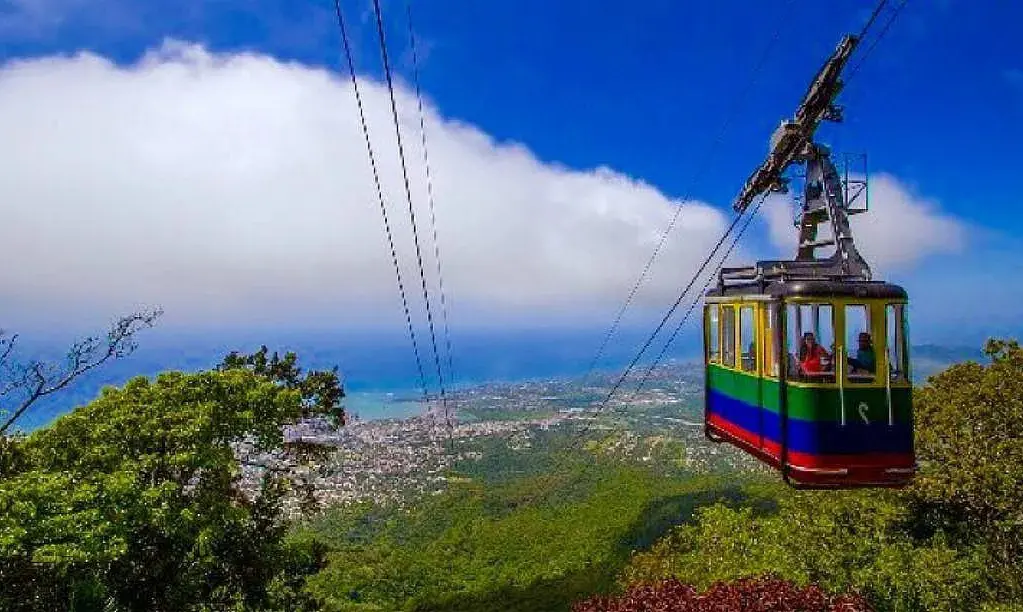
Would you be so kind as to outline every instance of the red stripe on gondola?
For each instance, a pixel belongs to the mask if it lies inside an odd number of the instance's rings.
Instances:
[[[875,453],[852,455],[816,455],[788,450],[788,464],[797,467],[829,469],[837,469],[854,467],[861,468],[911,468],[914,464],[913,454]],[[778,467],[781,448],[779,443],[765,438],[761,446],[761,437],[713,413],[708,416],[708,422],[716,432],[740,443],[739,445],[771,463],[774,467]]]

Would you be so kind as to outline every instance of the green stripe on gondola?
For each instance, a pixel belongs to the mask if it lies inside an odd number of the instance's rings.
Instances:
[[[779,409],[778,382],[731,370],[712,364],[708,364],[708,383],[711,388],[738,400],[778,413]],[[804,387],[787,385],[788,414],[792,418],[810,421],[841,421],[842,403],[838,387]],[[844,390],[846,419],[860,419],[865,416],[872,422],[889,420],[888,405],[885,387],[859,388],[847,386]],[[893,415],[895,422],[903,423],[912,422],[911,389],[907,387],[893,387],[891,391]]]

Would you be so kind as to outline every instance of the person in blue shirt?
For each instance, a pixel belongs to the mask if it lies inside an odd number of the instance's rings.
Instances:
[[[869,333],[860,333],[858,337],[858,347],[855,358],[850,357],[848,361],[852,369],[872,374],[875,372],[876,364],[876,358],[871,336]]]

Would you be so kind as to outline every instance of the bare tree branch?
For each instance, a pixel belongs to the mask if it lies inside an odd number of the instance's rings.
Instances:
[[[18,338],[18,334],[14,334],[8,337],[6,330],[0,329],[0,368],[5,366],[10,355],[14,348]]]
[[[76,379],[112,359],[119,359],[131,354],[138,347],[134,335],[142,329],[152,327],[158,317],[164,313],[161,309],[130,314],[119,319],[112,326],[105,339],[89,337],[74,343],[69,350],[63,366],[36,361],[20,364],[12,363],[8,361],[18,335],[5,338],[4,332],[0,331],[0,367],[4,370],[1,375],[6,381],[0,388],[0,398],[18,390],[28,391],[25,396],[0,428],[0,435],[4,435],[13,424],[38,400],[63,389]]]

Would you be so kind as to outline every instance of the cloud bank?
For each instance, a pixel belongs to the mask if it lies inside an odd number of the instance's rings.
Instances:
[[[253,54],[213,54],[198,46],[169,41],[130,66],[119,66],[90,53],[7,63],[0,72],[0,133],[4,134],[0,175],[0,240],[7,265],[0,267],[0,298],[10,312],[120,312],[139,304],[161,304],[174,322],[191,325],[306,322],[397,325],[404,321],[350,83],[324,70]],[[474,126],[447,119],[428,103],[426,113],[440,249],[452,318],[467,326],[508,317],[532,320],[591,318],[603,325],[625,297],[679,204],[651,186],[606,168],[579,171],[540,161],[521,144],[496,142]],[[873,183],[872,202],[877,212],[855,229],[869,259],[907,266],[962,242],[961,225],[907,191],[892,177],[880,177]],[[360,82],[406,287],[414,309],[422,309],[413,242],[386,89],[373,80]],[[669,303],[729,222],[722,209],[697,202],[683,204],[680,219],[637,301],[657,309]],[[419,235],[430,284],[436,286],[418,116],[413,95],[400,86],[397,95]],[[791,251],[793,241],[780,224],[784,204],[767,208],[771,237]]]
[[[891,273],[903,273],[913,269],[931,256],[942,254],[958,254],[967,244],[969,229],[961,220],[941,212],[938,203],[915,194],[911,189],[889,174],[879,173],[869,176],[869,213],[851,216],[851,228],[858,249],[871,266],[875,278]],[[763,206],[771,242],[784,258],[794,256],[798,239],[798,229],[793,225],[796,209],[791,197],[773,196]]]

